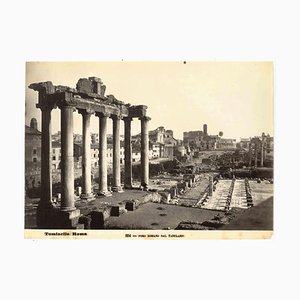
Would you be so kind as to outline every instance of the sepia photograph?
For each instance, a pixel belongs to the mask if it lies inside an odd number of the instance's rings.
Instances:
[[[43,236],[87,236],[92,233],[98,237],[118,234],[119,238],[184,237],[205,233],[207,237],[229,231],[266,231],[270,234],[273,229],[273,163],[274,159],[273,110],[273,64],[269,62],[208,62],[179,61],[175,62],[30,62],[26,63],[25,136],[25,235],[30,238],[36,231]]]
[[[2,299],[28,298],[32,300],[62,298],[76,300],[100,298],[141,300],[166,299],[211,299],[252,300],[258,298],[273,299],[288,297],[299,298],[298,283],[294,271],[300,268],[298,223],[299,219],[297,137],[299,71],[300,67],[298,35],[299,11],[296,1],[275,2],[267,1],[137,1],[103,0],[37,2],[12,0],[2,4],[1,26],[2,142],[2,190],[1,238]]]

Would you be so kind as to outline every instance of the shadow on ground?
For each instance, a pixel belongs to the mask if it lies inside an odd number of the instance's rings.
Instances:
[[[230,222],[230,224],[222,226],[219,230],[273,230],[273,197],[271,197],[256,206],[246,210],[242,213],[235,219]]]

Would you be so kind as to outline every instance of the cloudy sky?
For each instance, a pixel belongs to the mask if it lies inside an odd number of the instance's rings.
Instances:
[[[46,62],[31,62],[26,64],[26,116],[25,121],[28,126],[32,117],[37,118],[39,130],[41,113],[35,106],[37,102],[37,92],[29,89],[28,85],[33,82],[52,81],[54,85],[66,85],[74,88],[79,78],[86,78],[92,76],[100,77],[106,86],[106,94],[113,94],[118,99],[131,104],[143,104],[148,106],[148,114],[152,119],[150,123],[150,129],[154,129],[160,126],[173,130],[175,138],[183,139],[183,131],[201,130],[204,123],[208,124],[208,134],[217,134],[221,130],[226,138],[238,138],[259,135],[263,132],[273,134],[273,64],[268,62],[180,62]],[[55,109],[52,114],[52,129],[53,133],[60,130],[60,109]],[[74,112],[74,133],[81,133],[82,123],[80,114]],[[98,132],[98,118],[92,116],[91,125],[92,132]],[[140,121],[134,119],[132,126],[133,134],[140,132]],[[112,122],[109,122],[108,132],[111,132]],[[123,124],[120,129],[123,131]]]

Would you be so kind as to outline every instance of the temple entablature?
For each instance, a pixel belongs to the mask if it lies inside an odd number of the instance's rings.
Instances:
[[[94,77],[87,78],[80,78],[76,84],[76,88],[60,85],[55,86],[51,81],[35,83],[30,84],[29,88],[39,92],[39,100],[37,106],[39,108],[51,108],[60,107],[64,105],[72,106],[78,109],[88,109],[97,112],[106,112],[112,115],[120,115],[123,117],[127,117],[138,118],[146,115],[147,106],[143,105],[133,105],[124,102],[118,99],[112,94],[105,96],[106,87],[100,78]]]

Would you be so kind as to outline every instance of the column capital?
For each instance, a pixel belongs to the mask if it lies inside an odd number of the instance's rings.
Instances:
[[[130,122],[134,119],[131,117],[123,117],[123,121],[126,122]]]
[[[105,117],[110,117],[110,113],[106,112],[96,112],[95,115],[100,118]]]
[[[150,121],[151,119],[151,118],[147,116],[143,116],[139,118],[139,120],[144,121]]]
[[[95,111],[89,108],[85,109],[77,109],[78,113],[82,114],[83,115],[90,115],[95,113]]]
[[[61,110],[65,108],[67,108],[72,109],[73,112],[76,112],[76,108],[75,105],[73,105],[69,103],[65,102],[62,102],[57,105],[60,110],[61,108]]]
[[[73,107],[75,108],[77,104],[75,99],[74,98],[72,93],[70,92],[64,92],[60,97],[58,101],[56,102],[58,107],[61,109],[61,108],[66,107]]]
[[[44,104],[38,103],[36,104],[36,108],[42,109],[40,110],[42,111],[50,111],[55,108],[56,108],[56,106],[52,104],[48,103],[50,104],[42,103]]]
[[[111,118],[114,120],[119,120],[123,119],[122,115],[111,115]]]

